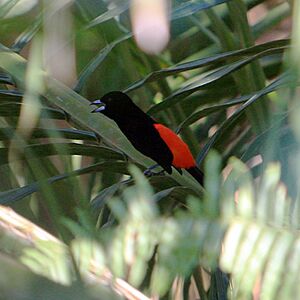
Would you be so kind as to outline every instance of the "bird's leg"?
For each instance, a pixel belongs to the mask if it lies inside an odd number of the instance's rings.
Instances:
[[[164,170],[163,170],[159,172],[155,172],[151,171],[158,167],[160,167],[160,165],[158,164],[156,164],[148,168],[144,171],[144,175],[148,177],[162,175],[164,174]]]
[[[153,170],[159,166],[160,165],[156,164],[154,165],[153,165],[145,170],[144,173],[145,176],[150,177],[156,174],[151,170]]]

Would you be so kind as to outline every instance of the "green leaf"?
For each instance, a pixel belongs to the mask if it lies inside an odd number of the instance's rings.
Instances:
[[[187,1],[183,3],[178,6],[172,11],[171,20],[174,20],[192,15],[202,10],[208,9],[215,6],[216,6],[227,2],[231,0],[208,0],[210,1],[205,1],[198,3],[193,2],[195,1]]]
[[[282,283],[281,279],[284,274],[285,263],[289,255],[291,247],[293,244],[293,239],[292,234],[286,233],[284,234],[279,234],[276,246],[272,248],[269,254],[264,274],[261,291],[261,299],[263,300],[270,299],[274,299],[278,290],[280,290],[281,283]]]
[[[178,133],[184,128],[192,124],[200,119],[200,118],[208,116],[209,114],[217,112],[221,110],[224,110],[232,106],[245,103],[248,100],[258,94],[262,96],[266,95],[275,91],[283,87],[289,83],[286,82],[282,82],[282,83],[270,86],[267,86],[259,91],[253,93],[249,95],[247,95],[241,96],[232,100],[227,101],[224,103],[208,107],[195,112],[187,118],[177,127],[176,132]]]
[[[0,116],[4,117],[8,117],[19,116],[20,111],[22,104],[20,103],[2,103],[4,104],[0,104]],[[51,108],[42,107],[40,116],[41,118],[52,119],[56,119],[63,120],[67,118],[67,116],[62,110]],[[10,97],[11,95],[7,94],[6,97]],[[15,96],[11,96],[13,97],[15,97]]]
[[[5,84],[7,84],[14,85],[13,81],[11,77],[12,76],[8,76],[10,75],[4,73],[0,73],[0,83]]]
[[[97,141],[97,137],[96,136],[93,132],[75,129],[69,128],[46,129],[42,128],[36,128],[32,131],[30,139],[49,138],[61,138],[74,140],[93,141]],[[16,128],[8,127],[6,128],[0,128],[0,140],[9,140],[13,138],[16,130]]]
[[[127,10],[128,10],[130,5],[129,6],[130,1],[126,0],[124,0],[119,4],[114,7],[115,8],[110,9],[104,13],[90,21],[86,28],[87,29],[100,24],[118,16]]]
[[[172,12],[170,16],[171,20],[175,20],[192,15],[198,12],[221,4],[231,0],[210,0],[205,2],[199,3],[195,3],[192,1],[188,1],[176,7]],[[122,3],[107,11],[89,22],[87,29],[92,27],[100,24],[118,16],[128,10],[130,5],[129,4],[130,1],[126,0],[127,1],[122,1]]]
[[[40,14],[34,21],[24,32],[20,34],[11,47],[11,50],[16,51],[14,52],[19,52],[29,43],[39,30],[42,24],[42,17]]]
[[[176,201],[180,203],[184,203],[185,202],[184,200],[190,195],[198,196],[197,195],[192,189],[180,186],[176,186],[166,189],[162,190],[155,194],[154,195],[156,202],[162,201],[165,199],[169,201],[172,200]]]
[[[244,113],[246,108],[247,108],[258,100],[265,93],[266,93],[267,88],[270,89],[276,88],[280,86],[287,85],[293,82],[293,78],[287,73],[285,73],[277,79],[275,80],[271,83],[264,89],[258,92],[254,95],[240,107],[227,119],[222,123],[220,127],[214,134],[202,149],[198,155],[197,158],[197,163],[200,164],[208,152],[211,148],[221,136],[224,132],[231,124],[233,122],[243,113]]]
[[[121,186],[125,184],[130,183],[133,181],[131,180],[127,180],[125,181],[119,182],[112,185],[104,189],[95,197],[91,200],[91,205],[93,210],[97,210],[101,209],[105,205],[107,200],[111,199]]]
[[[47,184],[51,184],[65,179],[73,176],[77,176],[85,174],[89,174],[95,172],[100,172],[105,170],[109,170],[110,172],[114,172],[124,174],[128,173],[127,168],[127,164],[120,162],[103,162],[105,163],[100,163],[89,166],[72,172],[54,176],[45,180]],[[0,204],[10,204],[16,201],[18,201],[30,195],[35,192],[37,192],[40,188],[40,183],[35,181],[34,183],[12,190],[0,193]]]
[[[89,156],[106,159],[107,160],[121,160],[124,158],[122,154],[116,152],[108,148],[104,147],[89,145],[85,145],[73,143],[54,143],[48,144],[44,144],[28,145],[23,148],[19,146],[17,149],[9,148],[0,148],[0,165],[8,163],[8,155],[9,151],[17,151],[25,155],[25,159],[32,159],[50,156],[55,155],[76,155]]]
[[[156,113],[162,110],[164,110],[175,104],[179,102],[182,97],[185,97],[193,93],[198,90],[208,86],[213,83],[236,71],[252,62],[253,61],[263,56],[273,53],[271,50],[267,50],[260,53],[241,60],[225,66],[220,68],[215,71],[213,71],[204,76],[199,79],[193,79],[193,82],[181,88],[169,96],[163,101],[149,109],[150,114]],[[283,49],[277,50],[275,51],[282,51]]]
[[[3,4],[3,1],[0,5],[0,17],[1,19],[5,17],[9,12],[19,1],[20,0],[11,0],[9,1],[5,1]]]
[[[113,50],[114,47],[133,36],[132,35],[131,33],[125,35],[113,42],[107,45],[105,48],[101,49],[97,56],[95,56],[92,60],[85,68],[81,73],[74,89],[74,91],[79,92],[82,90],[83,86],[87,80],[91,75],[100,65],[105,59],[109,53]]]
[[[0,90],[0,99],[4,101],[15,102],[19,103],[20,102],[22,101],[23,93],[20,92],[15,90]],[[6,82],[2,82],[5,83],[9,83],[7,80]],[[9,76],[5,77],[3,78],[9,78]],[[3,105],[3,103],[0,104]]]
[[[219,216],[220,212],[220,205],[219,201],[220,195],[220,188],[221,180],[220,176],[221,166],[221,156],[214,151],[211,151],[208,156],[205,162],[205,169],[204,173],[205,175],[204,179],[205,193],[205,206],[206,210],[205,211],[207,216],[209,216],[213,218]]]
[[[146,83],[159,80],[168,76],[175,75],[182,72],[192,70],[206,66],[213,65],[218,65],[225,62],[229,59],[235,60],[241,57],[250,57],[257,54],[268,50],[272,53],[277,53],[289,48],[290,40],[281,40],[273,41],[263,44],[243,49],[226,52],[184,63],[164,69],[157,70],[151,73],[144,78],[132,84],[132,85],[125,89],[125,92],[129,92],[140,87]]]

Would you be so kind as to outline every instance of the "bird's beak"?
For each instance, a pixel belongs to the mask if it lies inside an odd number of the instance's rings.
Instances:
[[[105,110],[105,102],[104,104],[101,100],[97,99],[99,100],[96,100],[90,103],[90,105],[94,105],[98,107],[96,108],[92,111],[90,112],[93,113],[100,112],[104,110]]]

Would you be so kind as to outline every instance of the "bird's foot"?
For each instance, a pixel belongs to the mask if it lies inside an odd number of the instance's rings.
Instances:
[[[157,172],[155,172],[151,171],[160,165],[157,164],[155,165],[150,167],[144,171],[144,175],[147,177],[158,176],[164,175],[164,170]]]
[[[163,170],[159,172],[155,172],[147,170],[144,172],[144,175],[147,177],[160,176],[164,175],[164,170]]]

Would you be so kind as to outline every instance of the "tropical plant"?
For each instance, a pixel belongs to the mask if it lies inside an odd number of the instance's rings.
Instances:
[[[0,205],[0,255],[1,264],[0,293],[3,299],[120,299],[144,299],[160,297],[164,299],[297,299],[299,292],[299,224],[300,208],[298,174],[299,157],[298,150],[298,108],[297,101],[299,34],[296,20],[300,13],[299,2],[249,0],[174,1],[170,17],[172,31],[169,45],[161,55],[148,56],[135,45],[130,26],[129,1],[23,1],[7,0],[0,3]],[[100,114],[91,114],[89,102],[112,90],[123,90],[130,94],[136,103],[151,115],[176,131],[189,145],[205,175],[205,188],[200,187],[187,173],[146,177],[141,172],[154,163],[135,150],[113,122]],[[282,21],[295,23],[292,39],[266,39],[265,35]],[[267,7],[265,16],[253,25],[248,22],[249,11]]]

